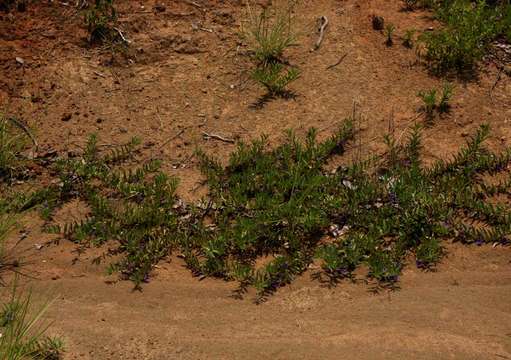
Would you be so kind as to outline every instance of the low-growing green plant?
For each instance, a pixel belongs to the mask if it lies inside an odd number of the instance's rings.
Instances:
[[[0,310],[0,358],[11,360],[39,359],[43,360],[56,360],[60,359],[63,351],[63,344],[62,339],[45,336],[49,325],[42,322],[42,317],[51,303],[45,303],[37,309],[33,309],[32,292],[24,293],[19,291],[15,281],[10,299],[4,304]]]
[[[440,161],[431,168],[422,168],[420,158],[420,129],[412,131],[408,144],[401,146],[390,140],[388,154],[392,154],[377,166],[377,171],[371,172],[370,161],[339,168],[335,175],[328,175],[321,167],[331,153],[341,150],[352,135],[350,122],[336,136],[325,143],[317,143],[313,131],[302,146],[292,135],[287,143],[267,152],[264,139],[249,145],[241,145],[233,155],[227,168],[222,168],[217,161],[202,155],[202,168],[208,179],[210,190],[207,224],[198,223],[184,256],[189,266],[195,273],[239,280],[243,287],[252,284],[263,295],[291,281],[317,257],[324,259],[324,272],[331,278],[351,277],[354,270],[364,263],[369,267],[368,276],[381,284],[392,284],[397,281],[407,255],[415,252],[418,266],[429,269],[442,257],[441,240],[455,238],[464,242],[506,242],[511,230],[511,219],[505,207],[487,205],[484,199],[498,191],[509,191],[511,182],[506,182],[490,191],[482,191],[479,174],[504,171],[511,158],[511,150],[499,155],[491,154],[481,146],[488,133],[488,128],[484,126],[453,160]],[[343,235],[335,238],[333,243],[323,245],[321,239],[331,224],[343,229]],[[481,229],[464,222],[464,216],[491,222],[488,228]],[[258,259],[268,258],[266,265],[258,266]]]
[[[453,85],[449,83],[445,83],[443,86],[441,95],[438,106],[438,109],[440,113],[444,113],[448,112],[451,106],[450,101],[453,95],[453,91],[454,89]]]
[[[62,233],[69,239],[84,246],[92,245],[98,246],[109,240],[118,240],[119,248],[109,254],[124,254],[125,256],[110,266],[110,271],[119,271],[125,277],[134,281],[137,286],[147,279],[154,265],[169,253],[171,247],[177,243],[178,229],[178,216],[182,210],[177,204],[175,193],[177,182],[175,178],[170,178],[159,170],[160,163],[154,160],[135,169],[115,169],[130,159],[138,143],[136,138],[126,145],[107,154],[99,154],[96,136],[92,135],[89,139],[83,156],[75,159],[63,159],[57,163],[54,170],[60,179],[60,184],[46,190],[37,200],[47,217],[51,219],[55,209],[74,199],[80,199],[90,207],[90,213],[85,219],[62,226],[54,225],[47,227],[50,232]]]
[[[94,3],[85,10],[84,20],[88,31],[90,43],[109,41],[113,41],[116,37],[117,34],[114,30],[115,23],[117,19],[117,14],[112,0],[94,0]]]
[[[157,164],[151,163],[130,171],[114,169],[126,162],[135,149],[135,142],[111,155],[101,155],[97,150],[95,137],[90,139],[83,156],[61,161],[56,170],[61,183],[37,200],[46,199],[46,205],[52,209],[72,199],[80,199],[88,204],[91,213],[84,221],[52,228],[81,245],[99,245],[110,239],[119,242],[118,248],[108,253],[121,256],[111,267],[137,284],[147,280],[154,265],[176,248],[194,274],[239,281],[241,293],[249,286],[255,286],[261,299],[305,271],[313,261],[321,261],[322,271],[316,276],[329,281],[354,277],[353,272],[365,264],[367,278],[378,286],[395,286],[408,257],[414,254],[418,268],[432,269],[444,253],[442,243],[450,239],[467,243],[509,243],[511,232],[511,217],[508,205],[495,203],[496,196],[511,192],[511,178],[501,182],[487,181],[488,177],[508,172],[511,161],[511,148],[498,155],[483,147],[490,130],[484,125],[452,159],[442,159],[429,168],[422,165],[420,128],[414,128],[404,144],[400,144],[391,136],[387,136],[387,155],[338,167],[335,172],[325,170],[325,165],[335,155],[341,154],[354,136],[353,123],[348,119],[332,137],[318,142],[316,130],[311,129],[303,141],[291,132],[283,144],[271,149],[265,137],[248,144],[240,143],[225,167],[215,158],[198,151],[197,156],[209,190],[208,196],[196,205],[184,206],[175,195],[175,181],[159,172]]]
[[[440,114],[448,112],[450,108],[450,101],[452,97],[453,93],[453,86],[449,83],[445,83],[442,89],[440,97],[438,99],[438,94],[436,89],[432,89],[428,91],[421,91],[416,95],[421,98],[423,102],[421,109],[421,111],[425,113],[427,121],[431,121],[434,120],[436,114]]]
[[[278,0],[272,2],[270,6],[260,8],[256,8],[257,6],[247,2],[247,10],[245,18],[242,22],[242,37],[248,44],[252,52],[255,59],[262,64],[273,63],[280,60],[283,54],[284,50],[295,43],[297,36],[295,28],[293,11],[295,6],[295,0]]]
[[[280,63],[268,63],[258,67],[252,73],[252,78],[265,87],[270,96],[282,96],[286,94],[288,85],[299,77],[299,70],[295,68],[291,68],[284,70],[284,65]]]
[[[393,35],[395,31],[395,26],[392,24],[387,24],[385,28],[385,32],[386,40],[385,44],[390,47],[391,46],[393,45]]]
[[[216,160],[200,152],[201,168],[207,177],[210,190],[209,201],[213,203],[207,213],[215,226],[199,223],[189,242],[189,250],[185,253],[188,266],[198,273],[237,279],[242,283],[255,285],[262,295],[289,282],[306,269],[312,258],[324,228],[330,224],[329,213],[339,204],[333,196],[334,179],[324,175],[322,166],[332,155],[342,153],[347,142],[353,135],[352,122],[347,122],[335,135],[323,142],[317,142],[314,129],[309,132],[304,143],[300,142],[293,133],[289,133],[287,142],[273,150],[267,150],[267,140],[263,138],[248,145],[242,143],[232,155],[227,168],[222,168]],[[260,269],[255,266],[257,260],[267,255],[270,261]]]
[[[251,74],[253,79],[263,86],[269,92],[263,99],[263,100],[277,96],[283,96],[290,93],[286,90],[288,84],[295,80],[299,77],[299,72],[297,68],[284,65],[282,58],[284,50],[295,42],[296,36],[293,13],[295,4],[295,0],[279,0],[257,10],[248,1],[246,19],[242,23],[242,37],[248,44],[251,50],[253,59],[256,63],[256,67]]]
[[[414,44],[414,37],[416,30],[414,29],[407,29],[403,38],[403,46],[410,49],[413,48]]]
[[[483,0],[478,1],[462,0],[437,1],[432,6],[438,19],[445,23],[445,27],[435,31],[423,33],[419,38],[425,49],[425,56],[434,72],[441,74],[452,71],[459,72],[473,71],[486,52],[491,42],[497,37],[506,33],[511,27],[511,17],[504,15],[511,11],[511,5],[505,2],[498,6],[490,6]]]
[[[418,268],[431,268],[443,255],[441,239],[454,238],[466,243],[481,242],[508,242],[511,231],[511,217],[507,213],[509,209],[500,205],[490,205],[486,200],[498,192],[509,192],[511,181],[506,181],[498,185],[488,186],[481,179],[480,174],[494,174],[505,170],[511,159],[511,148],[500,155],[491,154],[482,145],[488,134],[488,127],[484,126],[453,159],[440,161],[431,168],[422,168],[420,158],[420,129],[414,130],[405,146],[399,146],[393,141],[389,141],[388,158],[374,175],[368,174],[364,168],[356,164],[343,170],[340,175],[345,187],[341,210],[337,215],[348,230],[336,243],[326,245],[328,252],[320,252],[324,261],[324,270],[331,277],[346,277],[360,264],[367,262],[370,276],[384,283],[396,281],[407,253],[415,252]],[[485,227],[478,227],[465,217],[487,223]]]
[[[432,121],[434,119],[435,111],[437,108],[437,91],[436,89],[432,89],[428,91],[420,91],[417,95],[423,102],[423,104],[421,110],[422,111],[426,114],[426,117],[428,121]]]
[[[426,239],[417,247],[415,256],[416,258],[416,264],[418,268],[425,269],[432,269],[439,262],[442,257],[444,252],[441,244],[439,240],[435,238]]]

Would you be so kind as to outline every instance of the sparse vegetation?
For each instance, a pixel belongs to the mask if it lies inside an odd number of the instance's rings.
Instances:
[[[5,303],[0,311],[0,358],[11,360],[39,359],[44,360],[56,360],[61,359],[61,355],[63,351],[63,343],[61,339],[54,337],[49,337],[45,335],[48,329],[48,324],[44,324],[42,317],[50,304],[49,302],[43,304],[38,308],[34,310],[32,292],[24,293],[19,290],[15,282],[12,290],[10,299]]]
[[[420,159],[420,129],[414,129],[406,145],[398,145],[390,135],[386,139],[388,149],[386,158],[354,163],[347,167],[340,167],[334,175],[325,172],[323,165],[332,155],[341,153],[354,134],[351,122],[347,121],[334,136],[323,142],[317,142],[315,131],[311,130],[303,144],[291,133],[285,143],[270,151],[264,138],[249,144],[241,143],[224,169],[215,159],[200,152],[201,168],[207,178],[210,194],[200,205],[185,207],[174,195],[175,181],[158,172],[156,163],[128,172],[112,172],[105,164],[126,157],[129,151],[120,152],[114,157],[99,157],[92,137],[83,158],[61,164],[59,172],[62,183],[57,197],[60,201],[77,197],[87,202],[92,212],[85,221],[53,228],[77,243],[99,245],[110,239],[116,239],[120,245],[113,253],[126,255],[110,269],[119,271],[137,284],[147,280],[153,266],[174,248],[183,253],[186,263],[195,274],[239,280],[242,289],[254,285],[262,297],[288,283],[305,270],[314,259],[322,259],[324,272],[330,280],[352,276],[354,270],[364,263],[369,267],[368,277],[383,286],[394,286],[409,254],[414,252],[419,268],[432,269],[443,253],[441,242],[448,238],[466,242],[506,242],[511,230],[511,221],[504,206],[488,204],[487,200],[498,193],[509,191],[510,182],[487,186],[479,175],[504,172],[511,159],[511,150],[496,156],[482,147],[489,130],[484,126],[453,159],[440,161],[430,168],[423,168]],[[472,219],[485,223],[484,228],[471,224],[465,219]],[[324,240],[328,233],[332,240]],[[343,231],[331,231],[332,227]]]
[[[403,46],[410,49],[413,48],[414,44],[414,37],[416,30],[412,29],[407,29],[403,38]]]
[[[260,8],[255,5],[248,2],[246,16],[242,24],[242,36],[248,45],[256,61],[263,64],[278,62],[280,61],[285,50],[296,42],[297,38],[294,21],[294,14],[295,0],[279,0],[274,2],[271,6]]]
[[[147,279],[153,265],[168,254],[170,248],[177,243],[176,239],[179,235],[177,219],[181,211],[174,193],[177,184],[175,180],[158,171],[159,163],[155,160],[135,169],[113,171],[113,167],[124,163],[130,159],[138,142],[135,138],[128,144],[100,157],[95,136],[91,136],[82,158],[61,160],[56,165],[55,170],[60,179],[60,185],[49,188],[41,196],[36,196],[43,215],[50,220],[56,208],[73,199],[80,199],[90,207],[90,214],[86,219],[63,226],[54,225],[47,228],[52,232],[61,232],[72,241],[83,246],[98,246],[111,239],[119,241],[119,248],[110,254],[122,253],[126,256],[110,266],[110,271],[118,271],[138,285]]]
[[[435,73],[442,74],[452,71],[460,73],[467,72],[473,72],[478,62],[485,54],[491,42],[499,36],[503,35],[511,29],[511,5],[505,1],[501,5],[491,6],[484,1],[454,0],[452,1],[439,1],[427,5],[433,8],[438,19],[445,23],[445,27],[436,31],[423,33],[419,38],[425,49],[425,56]]]
[[[310,133],[303,147],[292,135],[287,143],[271,151],[265,151],[264,139],[249,145],[241,145],[231,158],[230,165],[224,170],[212,159],[204,157],[202,169],[206,172],[211,189],[209,214],[213,220],[213,225],[199,226],[198,234],[193,237],[196,249],[190,249],[186,257],[189,266],[197,273],[236,279],[244,286],[253,283],[262,295],[289,282],[298,274],[304,271],[317,255],[324,260],[324,271],[330,277],[349,277],[360,264],[367,263],[370,271],[367,275],[384,285],[396,283],[408,252],[416,253],[418,264],[429,269],[442,255],[440,241],[447,238],[455,238],[468,243],[482,239],[486,242],[505,241],[504,233],[509,234],[511,224],[501,207],[480,208],[478,204],[483,204],[480,181],[476,179],[479,173],[502,171],[511,158],[511,151],[500,155],[490,154],[481,146],[489,130],[484,126],[466,147],[451,161],[441,161],[432,168],[422,168],[419,155],[420,147],[420,131],[416,129],[405,146],[398,146],[389,138],[389,157],[377,167],[378,171],[371,173],[368,163],[357,163],[341,169],[334,176],[323,173],[322,165],[331,154],[342,150],[346,141],[353,135],[349,121],[338,135],[323,143],[315,143],[314,131]],[[462,222],[461,212],[478,220],[493,211],[500,214],[492,229],[479,229]],[[325,245],[321,239],[332,225],[343,229],[342,235]],[[268,263],[262,267],[256,266],[257,258],[268,256]]]
[[[432,89],[428,91],[420,91],[417,96],[423,101],[423,106],[421,107],[421,111],[424,112],[428,121],[433,121],[436,115],[446,113],[450,110],[450,101],[452,97],[453,93],[453,86],[449,83],[445,83],[442,89],[442,91],[439,98],[436,89]]]
[[[511,146],[509,117],[511,60],[511,0],[407,0],[392,2],[265,0],[223,1],[133,1],[95,0],[57,1],[0,0],[0,174],[0,360],[80,358],[263,358],[278,354],[291,358],[331,357],[340,352],[347,358],[383,356],[400,359],[406,352],[432,358],[447,353],[468,358],[511,358],[510,349],[498,345],[509,327],[502,313],[510,301],[502,295],[508,283],[511,248]],[[488,300],[482,322],[470,310]],[[54,288],[62,295],[52,303],[45,290]],[[444,342],[428,334],[441,327]],[[264,306],[250,306],[250,299],[259,303],[271,298]]]
[[[284,66],[280,63],[267,63],[269,64],[262,65],[258,67],[253,71],[252,76],[255,80],[264,86],[267,90],[269,95],[274,96],[281,96],[285,95],[288,84],[295,80],[299,77],[299,70],[296,68],[290,68],[284,71]]]
[[[115,23],[117,19],[117,14],[112,0],[94,0],[94,2],[85,10],[84,19],[88,31],[90,43],[101,43],[107,41],[113,42],[118,36],[114,29]]]
[[[385,44],[390,47],[393,46],[393,35],[395,31],[395,26],[392,24],[387,24],[385,28],[385,34],[386,40]]]
[[[294,12],[295,0],[280,0],[267,7],[256,9],[254,5],[247,3],[247,13],[245,21],[243,22],[242,35],[243,39],[248,43],[253,58],[256,63],[256,67],[252,72],[252,78],[266,88],[270,97],[278,96],[282,96],[289,92],[286,89],[288,84],[295,80],[299,77],[299,70],[295,67],[289,67],[281,60],[285,49],[294,44],[297,36],[294,23]]]
[[[26,138],[24,134],[20,134],[19,129],[13,127],[11,122],[9,122],[7,118],[0,113],[0,180],[7,180],[19,175],[23,167],[24,158],[20,155],[26,144]]]

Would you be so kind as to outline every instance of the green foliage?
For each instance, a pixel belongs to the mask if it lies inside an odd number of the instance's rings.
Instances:
[[[426,119],[430,122],[433,121],[436,115],[446,113],[450,110],[450,100],[453,94],[453,86],[449,83],[445,83],[442,89],[440,97],[438,99],[438,94],[436,89],[432,89],[428,91],[421,91],[416,95],[423,101],[423,105],[420,110],[426,115]]]
[[[414,44],[414,37],[416,30],[414,29],[407,29],[403,38],[403,46],[410,49],[413,48]]]
[[[460,72],[473,71],[486,52],[491,42],[497,37],[511,30],[511,5],[505,2],[497,6],[490,6],[483,0],[473,2],[469,0],[447,0],[445,1],[437,1],[429,5],[433,8],[438,19],[445,23],[445,27],[433,32],[427,32],[421,35],[420,40],[423,44],[425,49],[425,56],[434,72],[441,74],[452,71]]]
[[[223,168],[212,158],[200,152],[201,168],[207,177],[210,188],[209,200],[211,204],[205,215],[211,218],[214,226],[199,222],[191,235],[186,254],[187,263],[197,273],[237,279],[246,284],[254,284],[262,295],[290,282],[298,274],[304,271],[310,262],[324,228],[330,224],[329,214],[338,204],[337,200],[332,196],[336,186],[334,179],[323,174],[322,166],[331,155],[342,153],[346,143],[353,135],[352,122],[347,122],[335,135],[323,142],[317,142],[315,130],[311,130],[303,144],[290,132],[286,142],[275,149],[268,151],[265,137],[249,145],[242,143],[231,156],[228,167]],[[256,261],[266,257],[271,260],[265,265],[257,268]]]
[[[139,141],[134,139],[128,144],[105,155],[101,155],[98,150],[96,136],[90,137],[82,157],[62,160],[57,163],[55,169],[61,183],[42,196],[46,216],[51,217],[54,209],[73,199],[80,199],[88,205],[90,212],[86,219],[61,226],[54,225],[47,228],[52,232],[62,233],[69,239],[81,245],[100,245],[109,240],[116,240],[120,245],[112,254],[125,254],[118,262],[111,265],[111,271],[119,271],[137,285],[146,280],[154,264],[167,255],[178,234],[177,227],[178,208],[175,190],[178,182],[159,171],[160,164],[155,160],[135,169],[116,169],[116,167],[125,164],[131,157]]]
[[[2,336],[0,338],[0,358],[12,360],[38,359],[45,360],[59,360],[63,351],[63,342],[58,338],[52,338],[44,335],[48,328],[48,324],[43,324],[41,320],[50,303],[46,303],[34,310],[32,303],[32,293],[25,294],[19,291],[15,282],[9,301],[5,303],[0,311],[0,332]]]
[[[292,45],[296,40],[297,35],[294,29],[294,18],[293,13],[295,5],[295,0],[280,0],[272,2],[270,6],[259,9],[255,9],[253,5],[249,2],[247,4],[247,10],[245,18],[242,22],[242,36],[249,46],[256,61],[263,64],[270,63],[277,61],[281,58],[285,49]]]
[[[85,10],[84,20],[89,34],[89,42],[91,43],[108,41],[112,41],[116,38],[116,34],[113,28],[117,19],[117,16],[115,8],[113,4],[113,0],[94,0],[94,4]]]
[[[496,203],[496,196],[511,193],[511,177],[500,182],[482,180],[508,171],[511,160],[511,149],[496,155],[483,146],[490,130],[484,125],[452,159],[442,159],[429,168],[422,165],[420,128],[414,128],[403,145],[390,136],[385,139],[388,149],[384,157],[355,162],[327,172],[324,165],[335,155],[341,154],[354,135],[353,124],[348,119],[332,137],[319,141],[313,128],[302,141],[290,131],[284,143],[271,150],[265,137],[248,144],[240,143],[224,167],[215,159],[198,150],[201,170],[206,178],[209,189],[208,197],[196,205],[184,206],[175,194],[177,182],[159,171],[159,164],[153,161],[135,169],[129,163],[136,151],[137,140],[105,154],[98,151],[96,136],[91,136],[81,157],[60,159],[53,169],[59,180],[57,185],[0,203],[0,210],[13,212],[35,206],[43,207],[49,222],[56,208],[74,199],[87,203],[89,214],[84,220],[68,224],[48,226],[48,230],[64,234],[68,239],[84,246],[103,244],[110,239],[119,245],[107,253],[117,258],[110,268],[139,285],[147,280],[155,264],[175,249],[182,253],[188,267],[197,275],[218,277],[239,282],[241,292],[251,285],[256,288],[261,299],[303,273],[313,261],[320,261],[323,270],[316,276],[329,281],[354,277],[353,272],[362,266],[367,269],[367,278],[378,286],[395,286],[409,256],[415,255],[418,268],[432,269],[444,254],[443,243],[449,239],[470,243],[507,243],[511,234],[511,217],[508,205]],[[436,112],[447,105],[452,89],[446,85],[441,96],[429,94]]]
[[[243,287],[253,284],[262,295],[290,282],[317,257],[323,260],[324,273],[330,278],[351,277],[354,270],[364,263],[369,267],[368,277],[383,285],[392,285],[397,281],[408,254],[415,254],[418,268],[431,269],[443,256],[441,241],[452,237],[464,242],[505,242],[511,231],[511,219],[505,206],[487,205],[487,198],[499,191],[509,192],[511,181],[483,190],[480,175],[504,171],[511,158],[511,151],[499,155],[491,154],[482,145],[488,133],[488,127],[482,127],[470,142],[450,161],[441,161],[431,168],[422,168],[420,157],[420,129],[415,129],[406,144],[401,146],[388,136],[389,156],[379,163],[376,173],[364,162],[340,168],[335,176],[323,173],[322,166],[334,149],[340,150],[351,135],[351,126],[347,123],[336,139],[331,139],[326,143],[317,143],[312,131],[303,145],[291,136],[286,144],[267,152],[264,139],[248,145],[242,144],[232,156],[227,167],[223,169],[217,161],[201,154],[202,167],[210,186],[210,204],[205,215],[210,219],[206,224],[199,222],[187,245],[186,260],[190,268],[198,274],[218,276],[239,281]],[[343,228],[342,235],[333,235],[333,241],[323,245],[321,239],[331,224]],[[483,231],[463,221],[466,217],[487,223]],[[262,258],[268,259],[265,266],[258,265]]]
[[[293,12],[295,4],[295,0],[278,0],[267,7],[263,7],[258,12],[249,2],[247,5],[247,12],[245,21],[241,22],[243,27],[242,32],[243,39],[248,43],[256,63],[256,68],[252,71],[251,75],[253,79],[266,88],[268,92],[268,97],[284,96],[290,93],[286,90],[287,85],[299,77],[299,69],[292,67],[288,67],[283,64],[282,57],[285,49],[292,45],[296,39],[296,34],[294,28]]]
[[[395,31],[395,26],[392,24],[387,24],[385,28],[385,32],[386,40],[385,44],[390,47],[391,46],[393,45],[393,35]]]
[[[449,111],[450,107],[450,101],[453,95],[454,88],[452,84],[449,83],[445,83],[442,89],[442,91],[440,99],[438,105],[438,111],[441,113],[445,113]]]
[[[416,253],[416,264],[418,268],[427,269],[431,269],[435,264],[439,262],[443,255],[443,250],[441,244],[439,240],[435,238],[425,239],[417,248]]]
[[[440,260],[443,254],[441,240],[453,238],[466,243],[500,242],[507,243],[511,232],[511,218],[508,207],[501,205],[491,205],[487,200],[498,192],[509,193],[511,181],[488,187],[484,184],[481,175],[505,171],[511,159],[511,149],[499,155],[492,154],[481,145],[488,134],[488,127],[482,127],[465,147],[451,160],[440,161],[431,168],[422,168],[420,158],[420,129],[414,130],[405,146],[398,146],[391,139],[387,142],[390,147],[387,159],[379,166],[380,170],[375,173],[368,172],[356,164],[343,169],[339,174],[339,182],[345,185],[337,195],[342,206],[334,218],[343,219],[339,225],[348,230],[336,242],[324,246],[317,252],[324,262],[323,269],[332,278],[349,276],[358,265],[365,263],[369,266],[369,276],[384,284],[396,281],[408,253],[415,253],[418,267],[428,269]],[[486,224],[483,228],[472,225],[476,220]]]
[[[353,272],[363,264],[368,268],[367,277],[380,286],[395,286],[407,257],[414,254],[418,268],[432,269],[444,254],[442,242],[452,238],[465,243],[508,242],[511,231],[511,216],[507,205],[489,202],[495,195],[511,193],[511,179],[497,184],[486,184],[482,178],[506,171],[511,160],[511,149],[501,154],[490,153],[483,145],[490,129],[484,125],[453,158],[439,161],[429,168],[422,166],[420,128],[414,128],[405,144],[399,144],[390,136],[386,136],[387,156],[340,167],[334,173],[324,171],[324,165],[333,155],[341,154],[354,134],[352,122],[347,120],[334,136],[320,142],[314,130],[309,131],[305,140],[301,142],[291,131],[283,144],[270,150],[264,137],[249,144],[240,143],[225,168],[214,158],[199,151],[200,166],[209,187],[209,196],[199,204],[185,208],[175,196],[175,181],[158,172],[157,164],[152,163],[138,169],[127,171],[113,170],[114,164],[120,165],[131,157],[135,142],[111,155],[99,155],[92,136],[82,158],[62,160],[58,167],[61,184],[44,197],[48,203],[61,204],[74,198],[86,201],[91,214],[81,222],[53,228],[77,243],[99,245],[108,240],[116,240],[120,246],[112,253],[124,256],[111,267],[138,284],[146,280],[153,266],[173,249],[180,250],[193,274],[239,281],[241,291],[253,285],[262,299],[277,288],[289,283],[317,259],[322,261],[322,272],[317,275],[330,281],[353,277]]]
[[[295,80],[299,77],[299,70],[295,68],[291,68],[284,71],[284,66],[280,63],[267,63],[256,68],[252,74],[253,79],[263,85],[267,90],[269,95],[274,96],[281,96],[285,95],[288,84]]]
[[[18,176],[23,168],[23,158],[21,154],[26,145],[25,136],[19,133],[18,129],[13,127],[6,117],[0,114],[0,180],[9,180],[13,177]]]

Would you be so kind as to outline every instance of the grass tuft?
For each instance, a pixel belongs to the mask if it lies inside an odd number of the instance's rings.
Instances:
[[[15,281],[11,294],[10,299],[5,303],[0,311],[0,358],[4,359],[15,360],[35,359],[56,360],[60,359],[63,351],[63,342],[58,338],[49,337],[45,335],[49,325],[42,322],[42,317],[50,305],[50,302],[45,303],[37,309],[33,309],[31,292],[23,293],[18,289]]]
[[[258,8],[247,2],[247,10],[245,19],[242,23],[242,37],[247,43],[252,54],[252,57],[256,64],[256,68],[251,73],[252,78],[266,89],[268,93],[264,98],[266,99],[273,98],[277,96],[286,97],[290,92],[286,90],[288,84],[295,80],[299,77],[299,70],[294,67],[287,66],[282,59],[285,49],[294,44],[297,36],[295,29],[293,12],[296,2],[293,0],[279,0],[266,7]]]
[[[431,122],[435,119],[436,115],[440,115],[446,113],[448,113],[451,107],[450,103],[453,93],[454,88],[452,84],[446,82],[443,87],[439,98],[438,93],[436,89],[432,89],[428,91],[421,91],[416,95],[424,102],[420,110],[424,113],[428,122]]]
[[[285,50],[296,42],[297,36],[295,29],[293,12],[296,4],[295,0],[280,0],[273,2],[270,6],[259,8],[247,1],[247,9],[244,21],[242,21],[242,37],[247,42],[255,60],[263,64],[273,63],[281,59]]]

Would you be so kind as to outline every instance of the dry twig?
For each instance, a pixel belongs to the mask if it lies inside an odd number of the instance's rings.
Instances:
[[[330,65],[326,67],[326,71],[327,70],[331,69],[341,64],[348,55],[348,53],[346,53],[334,64]]]
[[[208,133],[203,131],[202,133],[205,140],[211,139],[215,139],[221,141],[229,143],[235,143],[235,140],[223,137],[217,134],[212,133]]]
[[[329,23],[329,19],[325,16],[321,16],[318,20],[318,27],[319,37],[314,46],[313,50],[317,50],[319,49],[324,38],[325,30]]]

